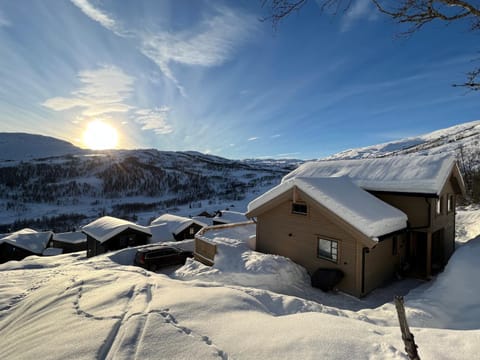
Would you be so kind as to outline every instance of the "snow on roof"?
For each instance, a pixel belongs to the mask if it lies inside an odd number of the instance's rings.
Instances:
[[[78,244],[87,241],[86,235],[80,231],[75,232],[55,233],[53,236],[52,240],[54,240],[66,243],[74,244]]]
[[[245,214],[240,212],[225,210],[223,210],[213,218],[215,222],[219,222],[227,224],[228,223],[235,223],[248,221],[248,218],[246,218]]]
[[[42,253],[43,256],[54,256],[59,255],[63,253],[63,249],[61,248],[50,247],[45,249],[44,250]]]
[[[378,237],[407,227],[407,216],[401,211],[384,202],[353,184],[347,177],[329,178],[308,178],[294,177],[283,182],[254,200],[248,204],[248,211],[250,212],[260,207],[288,191],[296,187],[305,193],[317,202],[350,224],[362,233],[376,241]]]
[[[168,224],[168,226],[171,232],[176,235],[187,228],[194,223],[202,227],[208,226],[207,225],[197,220],[185,217],[169,214],[165,214],[155,219],[151,223],[151,225],[155,225],[164,223]]]
[[[175,241],[175,239],[167,223],[160,223],[162,224],[157,224],[148,226],[149,229],[152,235],[152,236],[149,242],[151,243],[162,242]]]
[[[408,192],[415,193],[439,194],[448,178],[455,163],[455,158],[450,155],[432,155],[428,156],[397,156],[381,158],[348,160],[320,161],[306,162],[283,178],[282,183],[294,177],[322,177],[320,178],[347,176],[357,185],[367,190],[378,191]]]
[[[26,228],[10,234],[0,239],[0,243],[4,242],[12,245],[32,252],[36,254],[41,254],[46,247],[50,239],[54,232],[49,231],[43,232],[38,232],[31,229]]]
[[[129,228],[142,232],[146,234],[151,235],[150,230],[146,227],[139,225],[129,221],[108,216],[104,216],[82,227],[82,231],[86,234],[92,237],[98,241],[102,243],[108,240],[114,236]]]

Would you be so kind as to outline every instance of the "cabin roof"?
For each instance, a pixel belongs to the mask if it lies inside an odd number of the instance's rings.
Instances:
[[[353,183],[365,190],[427,194],[439,195],[450,176],[453,168],[457,166],[455,158],[451,154],[447,155],[411,156],[398,156],[379,158],[348,160],[334,160],[312,161],[303,164],[283,178],[282,183],[296,177],[318,177],[322,178],[348,176]],[[463,180],[459,177],[460,187],[463,187]]]
[[[208,226],[206,224],[200,221],[190,218],[169,214],[164,214],[159,217],[155,219],[151,223],[151,225],[156,225],[166,223],[173,234],[177,235],[184,230],[194,223],[202,227]]]
[[[225,210],[223,210],[213,218],[215,222],[228,223],[236,223],[248,221],[244,213],[233,211]]]
[[[54,233],[52,240],[58,241],[71,244],[79,244],[87,241],[85,233],[84,233],[80,231],[79,231],[74,232]]]
[[[142,226],[126,220],[121,219],[108,216],[104,216],[82,227],[82,231],[87,235],[92,237],[101,243],[105,242],[114,236],[128,229],[132,229],[146,234],[151,236],[150,230],[146,227]]]
[[[407,227],[407,216],[403,212],[392,206],[382,201],[356,185],[346,177],[324,178],[312,178],[294,177],[283,182],[254,200],[248,204],[248,209],[247,216],[278,197],[295,188],[300,190],[316,202],[324,207],[351,225],[366,236],[377,242],[381,236],[403,229]]]
[[[26,228],[10,234],[0,239],[0,243],[7,243],[14,246],[24,249],[36,254],[41,254],[46,247],[54,232],[49,231],[43,232],[38,232],[28,228]]]
[[[150,243],[163,242],[175,241],[175,239],[167,223],[161,223],[159,224],[155,224],[148,227],[152,235],[152,238],[150,239]]]

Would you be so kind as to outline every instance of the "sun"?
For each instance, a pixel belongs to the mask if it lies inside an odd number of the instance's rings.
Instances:
[[[110,125],[104,122],[97,120],[89,122],[83,134],[83,142],[85,146],[91,149],[96,150],[114,149],[118,144],[118,134],[116,129]]]

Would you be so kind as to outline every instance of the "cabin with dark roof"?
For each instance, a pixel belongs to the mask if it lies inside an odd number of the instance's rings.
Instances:
[[[87,236],[87,257],[91,257],[111,251],[118,250],[123,248],[144,245],[148,243],[151,236],[150,229],[125,220],[108,216],[104,216],[83,227],[82,232]]]
[[[81,251],[85,251],[87,247],[87,237],[84,233],[80,231],[75,232],[55,233],[49,243],[49,247],[57,248],[63,250],[63,253],[69,253]]]
[[[10,234],[0,239],[0,263],[7,262],[13,260],[21,260],[28,256],[35,255],[41,256],[43,252],[53,235],[53,233],[49,231],[45,232],[40,232],[30,229],[23,229]]]
[[[208,225],[196,219],[169,214],[164,214],[159,217],[155,219],[151,222],[151,226],[164,224],[169,230],[176,242],[188,239],[193,239],[196,233],[203,228]]]

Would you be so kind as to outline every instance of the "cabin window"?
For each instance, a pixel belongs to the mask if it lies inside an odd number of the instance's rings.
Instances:
[[[334,240],[326,239],[322,238],[318,238],[318,247],[317,256],[320,258],[326,259],[335,262],[337,262],[338,258],[338,241]]]
[[[307,205],[304,203],[292,203],[292,213],[294,214],[307,215]]]
[[[454,199],[452,194],[449,194],[447,200],[447,212],[450,213],[453,211],[454,207]]]
[[[442,212],[442,197],[440,196],[436,201],[436,215],[440,215]]]
[[[192,225],[189,229],[189,231],[190,235],[194,235],[195,233],[195,229]]]

